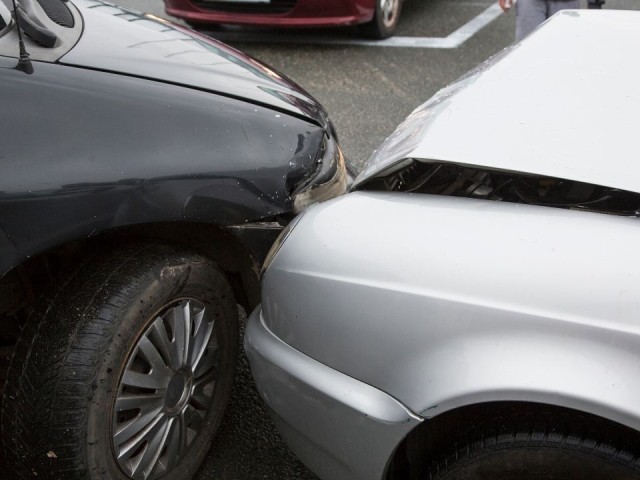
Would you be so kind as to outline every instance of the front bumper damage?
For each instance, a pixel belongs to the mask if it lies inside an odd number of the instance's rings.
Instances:
[[[245,334],[245,349],[249,358],[254,379],[261,396],[269,408],[273,420],[282,436],[292,451],[313,471],[322,479],[341,480],[371,480],[384,478],[389,460],[398,445],[406,435],[422,421],[394,398],[375,388],[323,365],[286,344],[269,330],[258,307],[250,317]]]

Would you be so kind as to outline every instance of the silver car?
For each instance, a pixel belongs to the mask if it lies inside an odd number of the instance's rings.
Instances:
[[[263,277],[262,305],[251,316],[244,342],[258,388],[289,446],[322,480],[421,479],[640,479],[640,177],[640,12],[569,11],[559,14],[519,44],[494,57],[414,111],[372,156],[349,194],[309,209],[289,226],[272,250]]]

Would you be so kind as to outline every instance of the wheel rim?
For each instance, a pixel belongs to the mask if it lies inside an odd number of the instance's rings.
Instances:
[[[400,0],[379,0],[381,16],[383,23],[386,27],[390,27],[395,24],[398,12],[399,4]]]
[[[115,457],[121,469],[133,479],[155,479],[169,472],[184,456],[204,425],[207,413],[212,404],[217,375],[218,345],[214,327],[214,321],[201,302],[193,299],[184,299],[172,303],[163,309],[138,340],[129,357],[118,387],[118,393],[113,406],[112,443]]]

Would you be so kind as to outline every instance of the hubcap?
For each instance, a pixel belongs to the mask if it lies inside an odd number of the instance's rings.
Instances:
[[[391,27],[395,23],[398,12],[399,4],[400,0],[380,0],[380,9],[382,16],[383,23],[387,27]]]
[[[118,388],[118,392],[113,408],[112,444],[115,456],[121,469],[133,479],[156,479],[170,471],[183,457],[201,429],[212,402],[217,374],[218,343],[214,330],[214,322],[202,303],[192,299],[176,301],[164,308],[138,340],[128,360]]]
[[[165,409],[167,412],[176,411],[180,411],[185,405],[185,403],[189,400],[191,387],[191,375],[188,373],[176,373],[171,379],[168,384],[165,396]]]

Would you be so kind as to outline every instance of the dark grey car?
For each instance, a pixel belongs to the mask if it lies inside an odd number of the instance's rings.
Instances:
[[[0,3],[0,132],[0,339],[3,353],[1,427],[4,478],[127,479],[189,479],[205,455],[222,416],[233,379],[238,340],[238,303],[248,310],[258,304],[258,270],[273,239],[291,218],[310,204],[344,192],[348,177],[332,124],[323,108],[299,87],[275,70],[225,45],[168,22],[96,0],[19,0],[17,20],[22,27],[26,51],[19,52],[19,37],[9,0]]]

